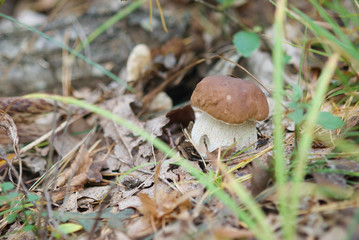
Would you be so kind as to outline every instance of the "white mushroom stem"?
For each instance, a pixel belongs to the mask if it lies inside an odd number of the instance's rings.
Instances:
[[[216,119],[212,117],[207,113],[203,112],[196,121],[192,129],[191,137],[198,150],[201,155],[206,155],[207,151],[212,152],[220,147],[227,147],[232,146],[233,143],[236,142],[236,151],[242,150],[248,147],[257,141],[256,125],[255,121],[247,121],[241,124],[228,124],[222,121]]]

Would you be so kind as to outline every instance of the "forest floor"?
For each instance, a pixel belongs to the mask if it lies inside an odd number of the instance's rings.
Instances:
[[[359,5],[353,1],[289,1],[286,9],[282,4],[286,1],[177,0],[173,1],[66,0],[0,1],[0,98],[0,239],[326,239],[359,239],[359,109],[358,102],[359,78],[358,22]],[[241,78],[259,86],[269,102],[269,116],[256,124],[258,142],[238,151],[225,148],[200,155],[191,137],[192,127],[201,112],[191,106],[190,97],[197,85],[205,76],[220,75]],[[217,96],[208,89],[208,96]]]

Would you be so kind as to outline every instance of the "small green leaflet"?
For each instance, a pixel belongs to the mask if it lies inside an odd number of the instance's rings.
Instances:
[[[318,120],[318,124],[322,126],[324,128],[330,130],[334,130],[340,128],[344,123],[344,121],[340,118],[336,116],[329,112],[320,112]]]
[[[38,200],[41,198],[37,195],[33,194],[29,194],[28,193],[27,198],[29,202],[33,202]]]
[[[295,102],[299,102],[303,95],[302,90],[298,85],[293,84],[292,87],[292,92],[291,97],[290,95],[292,101]]]
[[[7,222],[9,223],[13,223],[16,219],[18,215],[15,213],[13,214],[11,214],[6,217]]]
[[[236,0],[217,0],[217,2],[221,4],[224,8],[230,7],[235,1]]]
[[[0,6],[4,4],[6,0],[0,0]]]
[[[233,39],[233,43],[238,52],[244,56],[245,57],[249,57],[253,51],[254,51],[260,47],[260,41],[258,35],[252,32],[244,31],[239,31],[234,35]]]
[[[288,64],[292,57],[288,55],[285,55],[283,60],[285,64]]]
[[[64,233],[67,234],[73,233],[82,229],[83,227],[81,225],[73,223],[63,223],[65,224],[61,224],[58,226],[58,230],[59,230]]]
[[[0,186],[3,191],[6,192],[10,190],[14,189],[14,185],[10,182],[2,182]]]
[[[304,119],[304,110],[299,108],[297,109],[296,109],[292,112],[287,115],[290,119],[298,125],[301,124],[301,123]]]
[[[25,225],[23,229],[25,232],[28,231],[32,231],[36,228],[35,227],[34,225]]]

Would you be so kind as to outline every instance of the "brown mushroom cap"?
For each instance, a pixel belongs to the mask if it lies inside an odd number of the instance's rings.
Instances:
[[[262,121],[268,116],[269,108],[265,95],[258,86],[250,82],[237,78],[225,76],[208,76],[198,83],[191,97],[191,105],[204,111],[216,119],[231,124],[240,124],[249,120],[255,120]]]

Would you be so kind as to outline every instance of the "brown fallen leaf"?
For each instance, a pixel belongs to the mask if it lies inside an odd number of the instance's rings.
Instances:
[[[56,185],[57,188],[61,187],[65,185],[66,181],[71,180],[70,185],[70,186],[74,186],[83,185],[88,181],[87,174],[88,171],[92,163],[92,159],[89,155],[89,153],[84,145],[82,145],[76,157],[69,168],[67,169],[62,173],[60,175],[57,180]]]
[[[29,116],[33,116],[33,114],[38,114],[45,113],[53,111],[53,104],[48,101],[44,99],[27,99],[20,97],[0,97],[0,109],[6,112],[13,117],[15,121],[21,120],[24,121],[30,121],[34,119]]]
[[[117,124],[110,120],[104,118],[100,118],[100,124],[104,131],[104,136],[112,139],[116,142],[115,151],[119,148],[120,157],[127,161],[133,159],[132,150],[143,140],[137,136],[136,136],[129,130],[124,127]],[[140,122],[133,112],[130,106],[135,100],[135,95],[124,95],[117,98],[104,103],[104,107],[112,112],[117,115],[139,126],[139,127],[143,127],[143,123]]]
[[[10,159],[12,160],[9,163],[6,156],[2,156],[4,160],[8,161],[5,165],[4,162],[2,168],[10,166],[11,171],[15,171],[15,172],[13,172],[18,179],[18,188],[20,185],[21,180],[22,182],[22,162],[20,157],[18,144],[19,140],[18,135],[17,128],[13,120],[7,113],[0,109],[0,130],[2,129],[5,133],[8,138],[11,142],[14,150],[15,156],[15,157]],[[16,158],[19,162],[19,172],[18,174],[12,166],[12,162],[14,158],[15,160]],[[12,180],[12,175],[9,173],[10,180]]]
[[[104,166],[106,166],[106,160],[108,157],[110,152],[111,152],[113,145],[108,150],[107,154],[104,154],[100,153],[95,155],[97,156],[94,156],[94,160],[93,160],[89,170],[87,173],[87,177],[89,181],[90,182],[95,183],[99,183],[103,179],[101,171]]]
[[[52,143],[54,148],[59,155],[60,156],[64,156],[72,150],[74,146],[76,146],[82,140],[72,135],[70,132],[66,131],[61,131],[54,136],[51,142]]]
[[[161,46],[160,48],[152,50],[152,55],[156,56],[160,55],[164,56],[169,54],[173,54],[176,58],[180,58],[178,57],[182,55],[185,50],[185,43],[184,39],[178,38],[179,37],[174,37]]]
[[[53,117],[48,118],[47,116],[53,112],[54,107],[52,103],[46,100],[42,99],[26,99],[19,97],[2,97],[0,100],[0,110],[5,112],[12,117],[17,126],[20,142],[28,142],[36,139],[51,129],[52,125]],[[4,135],[0,133],[0,143],[5,143]]]
[[[352,188],[345,188],[345,189],[338,187],[322,185],[317,184],[308,182],[302,182],[301,185],[299,195],[300,193],[300,202],[299,206],[300,212],[305,213],[310,213],[314,209],[321,206],[324,203],[331,203],[339,199],[341,200],[350,199],[355,199],[356,197]],[[277,208],[279,202],[278,198],[278,194],[275,187],[272,187],[267,189],[260,193],[257,197],[258,202],[262,203],[262,205],[269,209]],[[289,192],[292,184],[287,184],[284,188],[288,189],[287,192]]]
[[[79,191],[83,189],[83,185],[73,185],[68,188],[67,186],[64,187],[60,187],[60,188],[53,191],[51,195],[51,198],[53,202],[57,202],[63,199],[64,199],[65,195],[67,194],[71,194],[71,193]]]
[[[151,199],[148,195],[140,193],[139,195],[142,205],[138,208],[140,212],[144,215],[140,220],[130,227],[129,232],[129,236],[136,238],[145,236],[154,232],[158,228],[166,225],[178,219],[185,220],[189,220],[189,212],[191,208],[191,203],[189,199],[189,195],[182,195],[182,197],[178,191],[173,191],[167,194],[163,189],[159,189],[156,193],[156,199]]]
[[[246,239],[253,238],[254,236],[252,232],[246,229],[238,229],[233,227],[227,226],[219,226],[214,229],[215,237],[215,239],[221,240],[230,239]]]
[[[252,175],[250,188],[253,196],[257,196],[259,194],[268,187],[271,176],[268,168],[264,165],[258,161],[253,161],[252,164],[252,170],[251,168]]]
[[[114,150],[113,152],[115,157],[121,161],[121,172],[125,172],[136,166],[143,164],[148,164],[148,162],[154,162],[154,149],[152,145],[136,134],[135,134],[126,128],[108,119],[100,118],[100,124],[103,129],[105,137],[111,138],[115,143]],[[140,121],[133,111],[131,105],[136,102],[135,96],[130,94],[126,94],[105,103],[103,106],[115,114],[137,125],[138,127],[146,130],[155,136],[159,136],[162,135],[162,129],[165,124],[167,124],[168,120],[164,115],[147,121]],[[146,171],[151,171],[152,166],[146,166],[140,169]]]
[[[0,127],[5,133],[7,137],[11,140],[15,153],[18,154],[18,144],[19,140],[18,136],[17,127],[14,121],[11,116],[4,111],[0,109]]]
[[[161,224],[165,221],[172,219],[182,219],[188,217],[188,212],[191,208],[191,204],[189,199],[189,195],[182,195],[177,191],[173,191],[167,194],[163,189],[159,189],[156,193],[156,199],[152,199],[147,196],[149,195],[141,194],[140,192],[139,196],[143,205],[139,210],[146,216],[153,217]]]

